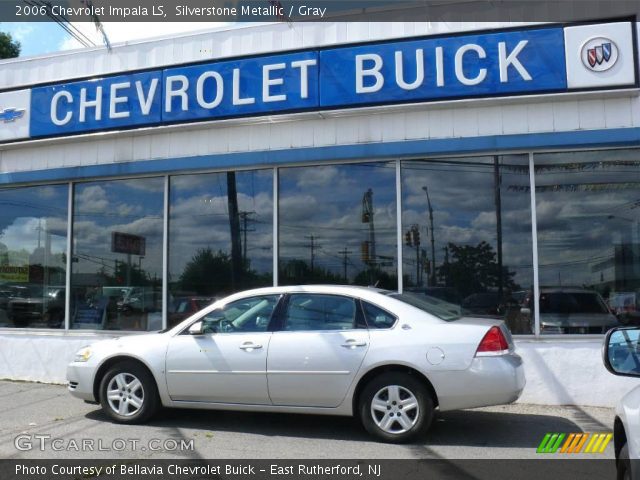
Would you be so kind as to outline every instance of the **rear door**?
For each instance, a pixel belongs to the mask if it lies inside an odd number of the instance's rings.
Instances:
[[[288,297],[281,321],[281,329],[273,333],[269,348],[267,363],[267,378],[270,397],[274,405],[292,406],[337,407],[342,401],[361,366],[369,347],[369,333],[366,328],[362,314],[355,299],[345,296],[310,293],[294,293]]]

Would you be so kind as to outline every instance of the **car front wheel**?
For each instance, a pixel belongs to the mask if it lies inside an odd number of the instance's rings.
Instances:
[[[103,410],[114,420],[119,423],[142,423],[149,419],[157,410],[159,405],[157,389],[153,378],[146,368],[135,362],[122,362],[113,366],[104,376],[100,385],[100,402]]]
[[[431,423],[434,412],[433,400],[424,384],[411,375],[402,373],[385,373],[373,379],[363,390],[359,403],[359,410],[360,418],[366,430],[371,434],[381,440],[392,443],[403,443],[413,439],[426,432]]]

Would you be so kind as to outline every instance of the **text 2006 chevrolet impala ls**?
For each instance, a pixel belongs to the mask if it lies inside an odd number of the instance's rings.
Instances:
[[[104,340],[80,350],[68,368],[69,391],[75,396],[90,401],[99,401],[106,413],[118,423],[146,422],[161,405],[167,407],[290,412],[358,416],[368,432],[388,442],[406,442],[427,430],[438,407],[441,411],[510,403],[518,398],[525,384],[521,357],[516,354],[510,333],[502,321],[462,317],[440,303],[428,302],[426,297],[371,288],[343,286],[295,286],[258,289],[231,295],[200,311],[168,331]]]

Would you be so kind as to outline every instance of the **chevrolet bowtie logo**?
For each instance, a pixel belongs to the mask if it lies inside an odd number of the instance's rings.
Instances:
[[[0,120],[6,123],[12,122],[22,117],[25,113],[25,109],[8,108],[0,111]]]

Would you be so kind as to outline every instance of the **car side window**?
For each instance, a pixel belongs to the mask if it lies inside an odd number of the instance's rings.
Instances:
[[[378,329],[391,328],[395,323],[396,319],[393,315],[374,305],[365,301],[362,301],[362,305],[368,327],[372,329]]]
[[[354,299],[342,296],[315,294],[291,294],[284,318],[284,331],[310,331],[343,330],[356,328],[356,305]]]
[[[265,295],[242,299],[228,304],[205,315],[202,319],[204,333],[267,332],[272,315],[279,299],[279,295]]]

